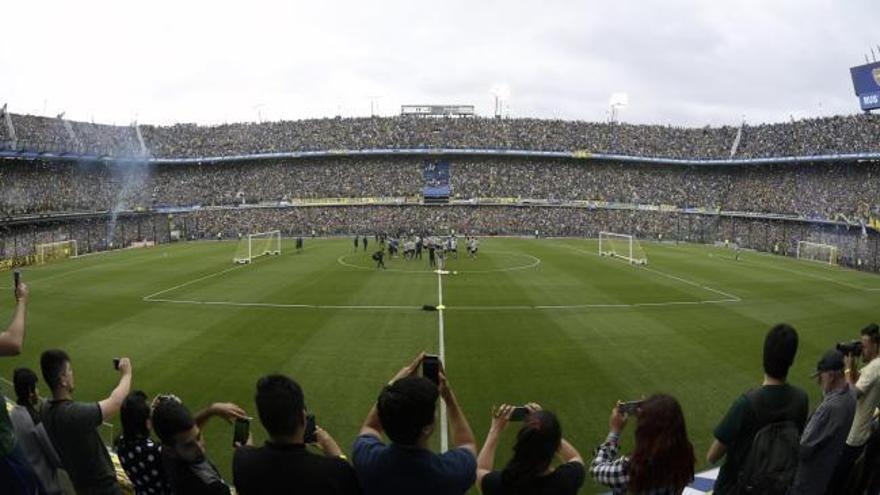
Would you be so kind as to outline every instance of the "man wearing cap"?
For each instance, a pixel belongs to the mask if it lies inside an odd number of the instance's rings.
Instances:
[[[823,400],[811,416],[801,437],[799,453],[799,464],[791,494],[813,494],[820,495],[826,493],[844,447],[856,409],[856,390],[848,385],[844,372],[844,355],[836,350],[829,350],[821,358],[812,377],[816,378],[823,392]]]

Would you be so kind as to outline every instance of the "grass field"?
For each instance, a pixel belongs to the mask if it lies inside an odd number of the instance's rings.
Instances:
[[[305,251],[296,253],[290,240],[284,240],[282,256],[261,258],[249,266],[232,265],[235,242],[197,242],[84,257],[23,271],[32,291],[26,349],[20,357],[0,360],[0,375],[10,379],[15,366],[39,367],[39,352],[49,348],[64,348],[73,359],[79,401],[106,397],[118,379],[110,359],[123,355],[133,358],[134,387],[150,394],[175,392],[194,410],[216,401],[234,401],[256,416],[253,398],[256,378],[271,371],[289,374],[304,387],[308,407],[347,452],[381,386],[419,351],[444,352],[448,376],[482,445],[492,404],[536,401],[559,414],[566,436],[587,458],[605,436],[609,411],[616,400],[634,399],[660,390],[681,400],[701,470],[714,426],[738,393],[760,383],[762,339],[770,325],[785,321],[797,327],[802,340],[790,380],[809,391],[812,410],[821,394],[808,375],[822,352],[839,340],[856,338],[862,325],[879,319],[880,277],[779,257],[746,252],[738,262],[728,250],[704,246],[643,243],[650,265],[640,268],[596,255],[597,241],[576,239],[548,240],[490,238],[482,241],[479,259],[450,260],[448,268],[458,273],[440,277],[427,269],[427,262],[390,260],[386,271],[376,271],[367,253],[352,251],[351,239],[306,240]],[[232,428],[219,420],[205,428],[210,457],[231,481]],[[497,467],[507,461],[516,429],[509,429],[498,451]],[[10,320],[12,297],[0,301],[0,318]],[[425,312],[420,306],[439,303],[441,290],[445,312]],[[632,446],[632,424],[624,434],[626,451]],[[257,421],[253,430],[257,443],[266,438]],[[584,493],[599,491],[589,481]]]

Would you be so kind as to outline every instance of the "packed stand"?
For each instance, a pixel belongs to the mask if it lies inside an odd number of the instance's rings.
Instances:
[[[533,199],[554,202],[587,200],[781,214],[817,219],[844,220],[855,223],[880,214],[880,166],[877,162],[759,166],[725,166],[721,167],[633,164],[565,159],[499,158],[460,158],[450,160],[452,199],[498,198]],[[171,206],[216,206],[283,202],[297,199],[418,197],[424,184],[420,169],[423,159],[388,157],[383,158],[332,158],[202,164],[76,163],[7,160],[0,162],[0,217],[13,217],[26,214],[81,211],[129,211]]]
[[[238,123],[209,126],[178,124],[167,126],[140,125],[147,151],[155,158],[196,158],[299,151],[430,148],[504,149],[571,152],[575,150],[643,157],[687,159],[728,159],[741,126],[691,128],[687,127],[531,119],[377,117],[367,118],[337,118],[259,123]],[[873,115],[849,115],[800,120],[775,124],[743,125],[735,158],[798,156],[880,151],[880,117]],[[32,151],[76,152],[105,156],[126,157],[141,156],[141,149],[133,126],[114,126],[72,122],[73,137],[60,119],[27,115],[11,114],[17,137],[16,149]]]

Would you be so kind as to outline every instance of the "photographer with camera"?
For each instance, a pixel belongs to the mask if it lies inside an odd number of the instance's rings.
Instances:
[[[70,358],[64,351],[55,349],[43,352],[40,360],[42,375],[53,396],[43,414],[43,424],[49,437],[59,456],[62,463],[78,493],[122,495],[122,491],[117,481],[116,472],[106,447],[97,430],[103,422],[115,417],[120,411],[123,402],[129,393],[132,379],[132,366],[128,358],[121,358],[118,363],[119,383],[108,397],[98,402],[74,402],[72,396],[74,389],[74,374]],[[110,359],[106,365],[110,368]]]
[[[516,408],[507,404],[494,409],[492,423],[485,443],[478,456],[477,483],[484,495],[507,494],[576,494],[585,481],[585,471],[583,459],[574,447],[562,437],[561,426],[555,414],[541,409],[538,404],[530,403],[523,407]],[[524,421],[518,433],[513,457],[502,471],[493,471],[494,458],[500,435],[510,421]],[[563,463],[554,469],[550,466],[555,456]]]
[[[235,487],[240,495],[279,493],[283,491],[314,494],[359,494],[360,490],[354,470],[330,434],[315,424],[314,416],[307,415],[302,387],[285,375],[267,375],[258,380],[255,400],[260,421],[270,436],[263,447],[243,447],[236,450],[233,459],[233,472]],[[323,456],[307,451],[306,444],[315,444],[323,451]]]
[[[421,352],[413,362],[399,371],[383,389],[364,422],[353,448],[353,463],[365,494],[390,495],[400,494],[443,495],[464,494],[474,484],[476,471],[476,442],[468,423],[447,380],[440,360],[434,361],[433,373],[427,373],[428,356]],[[427,447],[435,429],[437,401],[440,396],[446,403],[453,448],[441,454],[435,454]],[[434,377],[437,382],[417,374],[421,366],[425,375]],[[392,441],[387,446],[382,440],[383,432]]]
[[[871,434],[871,423],[875,409],[880,401],[880,359],[877,359],[880,346],[880,328],[873,323],[861,329],[860,340],[838,344],[837,349],[844,353],[845,375],[847,383],[855,389],[857,399],[855,415],[841,458],[834,476],[832,487],[844,491],[855,463],[865,449]],[[863,365],[860,370],[856,368],[856,358],[861,355]],[[866,465],[871,461],[866,458]]]
[[[609,422],[609,433],[604,443],[599,446],[590,467],[590,474],[598,482],[611,488],[615,494],[621,493],[679,494],[694,478],[695,457],[693,447],[687,436],[685,421],[682,410],[677,400],[671,396],[663,394],[655,394],[643,401],[635,403],[618,403],[612,410]],[[635,433],[635,449],[631,456],[619,456],[620,435],[631,415],[635,415],[638,422]],[[632,408],[624,406],[632,404]]]

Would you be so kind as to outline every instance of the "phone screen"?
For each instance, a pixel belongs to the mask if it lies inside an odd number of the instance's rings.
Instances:
[[[425,355],[422,362],[422,373],[423,377],[429,379],[435,384],[439,384],[440,361],[438,356],[434,355]]]
[[[21,275],[20,271],[16,270],[13,275],[14,277],[14,285],[15,289],[18,289],[20,285],[20,281]]]
[[[528,409],[523,406],[515,407],[512,412],[510,417],[510,421],[523,421],[529,413]]]
[[[308,414],[306,417],[306,422],[304,436],[304,443],[313,443],[317,442],[316,429],[316,423],[314,414]]]
[[[641,406],[643,401],[631,401],[627,402],[619,403],[618,408],[620,412],[628,415],[632,415],[637,414]]]
[[[249,433],[249,421],[245,419],[237,418],[234,424],[234,429],[233,446],[240,445],[246,445]]]

